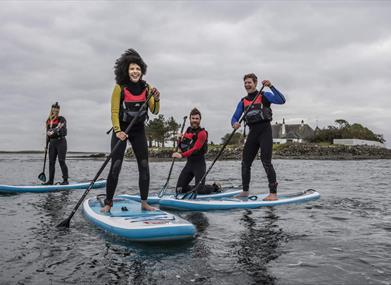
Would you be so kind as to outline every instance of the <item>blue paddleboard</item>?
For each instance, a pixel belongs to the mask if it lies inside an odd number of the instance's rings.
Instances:
[[[80,183],[71,183],[67,185],[58,185],[60,184],[52,185],[36,185],[24,186],[4,185],[0,185],[0,193],[23,193],[27,192],[38,193],[50,192],[66,190],[81,189],[87,189],[90,184],[90,182],[84,182]],[[106,186],[106,180],[99,180],[94,183],[93,189],[94,188],[101,188]]]
[[[242,190],[237,190],[235,191],[228,191],[218,192],[210,194],[197,194],[197,199],[219,199],[223,198],[232,197],[239,194]],[[163,197],[161,198],[156,195],[153,195],[148,197],[148,203],[153,204],[159,204],[160,200],[163,198],[175,198],[173,193],[161,196]],[[132,200],[137,201],[141,201],[141,199],[139,195],[131,195],[123,194],[125,195],[120,195],[120,197],[125,197]],[[179,194],[178,197],[179,199],[183,197],[184,194]]]
[[[177,216],[160,210],[154,211],[145,211],[141,209],[141,203],[124,197],[115,196],[113,200],[113,206],[109,213],[103,213],[99,210],[102,208],[102,202],[95,198],[91,198],[84,201],[83,206],[83,211],[86,218],[98,227],[109,233],[134,241],[144,242],[157,241],[165,241],[191,239],[195,236],[196,230],[194,225]]]
[[[262,201],[269,194],[260,194],[253,196],[255,198],[248,199],[230,198],[214,199],[204,200],[206,199],[198,200],[199,199],[194,200],[169,198],[164,198],[160,200],[160,207],[163,208],[178,210],[203,211],[216,210],[241,209],[250,209],[268,206],[275,206],[312,201],[320,198],[320,194],[314,190],[310,189],[302,192],[291,194],[278,194],[279,199],[275,201]]]

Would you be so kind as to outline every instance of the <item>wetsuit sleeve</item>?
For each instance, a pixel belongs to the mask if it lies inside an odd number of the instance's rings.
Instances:
[[[270,88],[272,92],[264,92],[263,96],[265,96],[270,103],[279,104],[283,104],[287,101],[286,100],[283,94],[279,91],[273,86]]]
[[[232,125],[237,122],[239,122],[241,116],[244,110],[244,107],[242,99],[238,104],[236,109],[231,119],[231,125]]]
[[[160,99],[159,101],[155,101],[154,97],[152,96],[149,101],[149,109],[151,113],[155,115],[159,113],[160,109]],[[148,93],[149,95],[153,88],[153,86],[149,85],[148,85],[148,89],[149,93]]]
[[[119,132],[121,131],[119,119],[120,106],[121,94],[121,89],[119,85],[117,83],[113,91],[111,101],[111,117],[113,129],[115,133]]]
[[[185,157],[190,157],[193,152],[198,150],[202,148],[207,139],[207,135],[205,131],[205,130],[198,132],[197,140],[192,148],[188,150],[187,151],[182,153],[182,156]]]
[[[65,137],[67,134],[67,126],[66,119],[63,117],[59,117],[59,124],[61,124],[60,126],[55,129],[55,133],[60,137]]]

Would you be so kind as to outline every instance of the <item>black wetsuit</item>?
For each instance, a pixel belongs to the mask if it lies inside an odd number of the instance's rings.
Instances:
[[[57,155],[61,169],[64,182],[68,182],[68,169],[66,164],[67,142],[65,137],[67,134],[67,130],[66,121],[64,117],[60,116],[52,121],[48,120],[47,123],[47,131],[53,130],[54,134],[47,138],[49,141],[49,179],[47,184],[53,184],[54,180],[55,172],[55,164]]]
[[[276,174],[273,166],[271,162],[273,141],[271,124],[269,120],[264,120],[253,123],[248,123],[250,132],[249,133],[243,149],[242,168],[241,172],[242,176],[243,191],[249,191],[249,187],[251,175],[251,166],[260,148],[261,151],[261,160],[268,179],[270,193],[276,193],[277,189]],[[270,110],[271,103],[278,104],[285,104],[285,98],[275,87],[271,87],[271,92],[263,92],[261,101],[264,108],[269,109],[271,115],[271,108]],[[253,100],[258,93],[258,91],[249,94],[240,101],[234,114],[231,120],[232,125],[236,122],[238,122],[241,115],[245,110],[244,98],[246,100],[247,104]]]
[[[272,156],[272,148],[273,144],[272,135],[272,131],[270,122],[264,122],[248,126],[250,130],[243,150],[242,169],[242,175],[243,191],[248,191],[251,175],[251,167],[254,160],[260,148],[261,150],[261,160],[268,179],[269,185],[270,193],[276,193],[277,188],[276,181],[276,174],[273,166],[271,162]]]
[[[187,157],[187,161],[185,166],[181,172],[177,182],[176,191],[178,193],[186,193],[192,190],[195,186],[190,186],[189,184],[194,177],[196,186],[201,180],[206,171],[205,153],[207,152],[207,133],[204,129],[199,129],[195,130],[189,127],[184,135],[185,138],[189,134],[198,132],[198,137],[192,140],[191,139],[191,143],[186,150],[182,149],[182,156]],[[209,194],[216,191],[220,190],[218,186],[214,184],[212,185],[205,185],[205,178],[199,186],[197,190],[197,194]]]
[[[139,184],[141,200],[146,201],[148,197],[150,177],[148,158],[148,146],[145,131],[144,121],[138,121],[128,133],[128,141],[130,142],[137,161],[139,173]],[[111,165],[107,180],[105,205],[112,205],[113,197],[118,183],[118,179],[121,169],[127,144],[124,140],[120,146],[112,155]],[[125,86],[132,94],[137,95],[141,94],[145,89],[145,85],[141,82],[137,83],[129,83]],[[113,149],[115,145],[119,140],[113,131],[111,142],[111,149]],[[130,122],[125,122],[124,123],[120,115],[120,129],[124,132]]]

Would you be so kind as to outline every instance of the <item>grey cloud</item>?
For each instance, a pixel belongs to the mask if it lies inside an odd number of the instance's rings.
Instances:
[[[110,126],[110,97],[114,83],[113,66],[116,58],[129,47],[137,48],[149,66],[145,79],[158,87],[162,94],[162,113],[166,116],[173,116],[179,120],[195,105],[203,112],[203,123],[208,129],[212,140],[217,143],[225,133],[230,131],[230,118],[238,101],[245,94],[242,84],[243,73],[254,72],[261,78],[268,78],[287,96],[287,104],[274,107],[275,120],[296,123],[302,119],[313,125],[327,126],[339,118],[366,125],[391,140],[391,132],[388,126],[391,103],[388,93],[390,89],[389,77],[391,66],[391,35],[390,4],[386,2],[321,1],[315,2],[204,1],[90,2],[54,2],[15,3],[5,2],[0,4],[0,35],[2,39],[0,53],[0,94],[1,98],[0,149],[37,149],[43,146],[43,124],[51,104],[58,100],[69,125],[69,148],[73,150],[108,151],[110,138],[104,134]]]

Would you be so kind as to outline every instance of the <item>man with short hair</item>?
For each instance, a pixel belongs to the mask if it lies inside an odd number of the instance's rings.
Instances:
[[[187,157],[187,162],[178,179],[176,190],[177,193],[186,193],[192,190],[194,186],[188,185],[195,176],[195,184],[197,186],[206,171],[205,153],[207,153],[208,145],[208,133],[205,129],[200,127],[201,117],[201,113],[197,108],[193,108],[190,113],[190,126],[183,135],[181,134],[178,142],[181,152],[174,152],[172,155],[173,158],[178,158]],[[205,180],[203,180],[197,190],[197,194],[209,194],[213,192],[219,192],[221,187],[215,183],[212,185],[205,185]]]
[[[249,187],[251,175],[251,166],[256,156],[259,149],[261,150],[261,160],[268,178],[269,194],[264,200],[271,201],[278,200],[277,193],[277,187],[276,174],[273,166],[271,162],[273,141],[271,124],[272,116],[271,103],[278,104],[285,104],[285,97],[273,86],[269,80],[263,80],[262,84],[270,88],[271,92],[264,91],[256,98],[259,92],[256,87],[258,81],[257,76],[253,73],[244,75],[244,86],[247,92],[247,96],[241,99],[237,106],[236,110],[231,119],[231,124],[234,129],[238,129],[240,126],[239,121],[242,114],[250,108],[244,120],[249,127],[249,133],[243,149],[242,166],[242,180],[243,190],[239,196],[244,197],[248,197],[249,193]],[[253,105],[250,104],[254,101]]]

